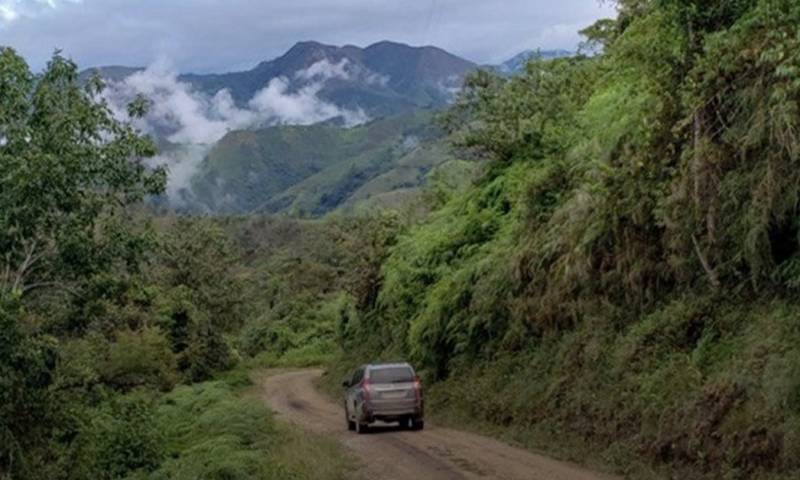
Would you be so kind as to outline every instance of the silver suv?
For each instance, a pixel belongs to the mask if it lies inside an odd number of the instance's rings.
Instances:
[[[342,383],[345,388],[345,415],[348,429],[364,434],[368,429],[370,424],[376,421],[387,422],[398,422],[401,427],[419,431],[424,428],[422,386],[411,365],[407,363],[382,363],[364,365],[356,369],[351,376]]]

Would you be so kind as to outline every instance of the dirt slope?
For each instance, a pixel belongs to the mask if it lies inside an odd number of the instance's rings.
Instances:
[[[342,407],[334,403],[315,389],[314,380],[322,374],[322,370],[300,370],[269,376],[263,380],[263,398],[282,418],[308,430],[329,435],[341,441],[361,460],[361,464],[354,466],[354,477],[387,480],[430,479],[587,480],[611,479],[615,477],[590,472],[577,466],[511,447],[498,441],[473,434],[432,426],[428,423],[422,432],[399,431],[394,427],[378,427],[363,436],[347,431]]]

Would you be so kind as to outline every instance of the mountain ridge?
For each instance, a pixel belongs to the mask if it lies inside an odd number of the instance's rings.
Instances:
[[[413,46],[386,40],[362,48],[354,45],[335,46],[309,40],[298,42],[283,54],[273,59],[260,62],[248,70],[207,74],[183,73],[178,75],[178,80],[189,84],[198,91],[211,96],[222,90],[228,90],[237,105],[244,106],[262,89],[275,79],[282,78],[289,80],[289,90],[296,91],[314,80],[304,77],[304,73],[320,62],[325,62],[344,71],[339,76],[328,79],[319,91],[319,97],[340,107],[363,108],[371,118],[404,113],[416,108],[435,108],[445,106],[468,73],[478,69],[478,65],[435,46]],[[141,67],[101,66],[84,70],[80,75],[85,79],[93,72],[97,72],[103,77],[113,81],[122,81],[128,75],[145,70]]]

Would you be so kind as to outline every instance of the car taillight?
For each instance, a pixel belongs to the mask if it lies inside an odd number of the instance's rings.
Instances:
[[[364,397],[365,403],[369,401],[371,392],[370,389],[369,380],[365,378],[362,382],[362,388],[364,393]]]
[[[413,385],[416,398],[416,399],[418,403],[421,401],[422,397],[422,386],[421,381],[419,377],[415,377]]]

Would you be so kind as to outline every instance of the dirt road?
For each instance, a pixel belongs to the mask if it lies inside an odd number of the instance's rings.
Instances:
[[[422,432],[402,431],[390,426],[374,428],[368,434],[360,435],[347,431],[342,407],[336,404],[315,389],[314,380],[322,374],[322,370],[301,370],[269,376],[263,382],[263,398],[279,416],[307,430],[329,435],[345,444],[361,461],[359,472],[353,475],[378,480],[453,479],[588,480],[611,479],[615,477],[593,473],[576,466],[512,447],[495,440],[464,432],[432,426],[428,423]]]

